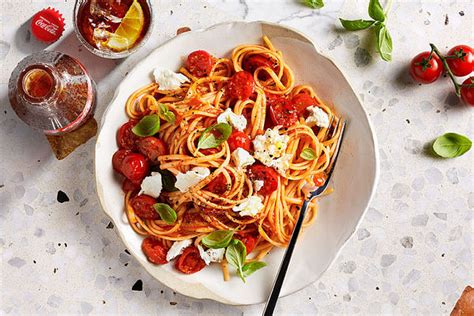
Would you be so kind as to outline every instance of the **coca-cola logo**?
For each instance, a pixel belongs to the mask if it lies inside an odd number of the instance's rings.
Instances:
[[[59,27],[42,16],[40,16],[38,20],[36,20],[35,24],[44,30],[53,35],[56,35],[56,31],[57,31]]]

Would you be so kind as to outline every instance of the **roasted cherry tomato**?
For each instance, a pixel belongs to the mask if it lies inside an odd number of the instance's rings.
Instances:
[[[129,191],[136,192],[140,190],[140,183],[137,183],[133,182],[126,178],[125,177],[122,183],[122,189],[124,193],[131,192]]]
[[[175,266],[180,272],[187,274],[192,274],[197,272],[203,269],[206,265],[202,258],[200,257],[199,250],[195,246],[191,246],[186,248],[176,261]]]
[[[250,151],[251,145],[251,141],[248,135],[243,132],[237,131],[233,131],[232,133],[227,140],[229,147],[231,152],[238,148],[242,148],[248,151]]]
[[[234,74],[229,81],[227,86],[229,95],[232,98],[243,100],[247,99],[251,96],[254,91],[254,87],[255,85],[254,80],[252,76],[249,72],[241,71]]]
[[[224,193],[229,190],[228,189],[227,185],[227,181],[225,177],[221,172],[217,177],[210,182],[205,188],[209,191],[219,195]]]
[[[140,137],[136,135],[132,132],[132,128],[138,123],[134,120],[130,120],[130,121],[122,125],[118,131],[117,137],[117,141],[118,145],[121,149],[125,149],[134,150],[136,147],[136,143],[139,138]]]
[[[278,182],[279,174],[272,168],[263,165],[257,164],[253,164],[249,169],[249,176],[251,180],[264,180],[264,185],[257,193],[265,196],[270,194],[276,190],[278,186]]]
[[[167,247],[165,247],[161,241],[152,237],[148,237],[143,240],[142,245],[142,250],[145,255],[150,262],[159,265],[167,263],[166,256],[168,251]]]
[[[474,84],[474,76],[470,76],[472,77],[466,79],[463,83],[463,85],[461,88],[461,96],[465,103],[469,105],[474,106],[474,87],[469,87],[466,85]]]
[[[270,59],[264,56],[260,55],[252,55],[244,59],[242,66],[243,69],[248,72],[252,74],[254,74],[255,70],[260,67],[268,67],[276,71],[276,67],[274,62]],[[259,79],[266,80],[269,78],[269,74],[265,72],[261,72],[259,75]]]
[[[303,116],[306,111],[306,108],[310,106],[314,106],[318,105],[318,102],[313,98],[309,95],[305,93],[301,93],[294,96],[293,97],[291,101],[293,105],[296,109],[298,113],[299,116]]]
[[[158,138],[153,136],[141,138],[137,141],[138,151],[144,155],[150,162],[154,163],[158,163],[158,157],[164,155],[168,154],[167,146],[165,144],[162,140]]]
[[[153,220],[160,219],[159,215],[153,207],[154,204],[158,202],[152,197],[147,195],[142,194],[142,195],[135,196],[130,199],[130,204],[133,209],[135,213],[140,219],[145,220]]]
[[[465,45],[459,45],[452,48],[451,49],[446,57],[447,64],[454,75],[461,77],[468,75],[474,71],[474,49],[469,46]]]
[[[288,127],[292,125],[297,122],[298,118],[298,113],[291,101],[283,97],[277,100],[272,104],[270,105],[269,110],[271,119],[275,126],[282,125],[280,126]]]
[[[257,242],[257,238],[255,236],[248,234],[236,234],[235,237],[241,241],[245,245],[247,253],[247,255],[251,253],[255,248]]]
[[[130,153],[125,156],[122,162],[121,167],[122,174],[127,178],[133,182],[136,183],[140,182],[148,173],[149,169],[149,165],[146,159],[142,154],[134,153]]]
[[[431,53],[427,51],[419,54],[412,59],[410,66],[410,74],[415,81],[425,84],[431,83],[435,81],[439,78],[443,71],[443,66],[441,61],[435,53]],[[431,54],[431,59],[429,58]]]
[[[203,77],[209,75],[212,69],[214,62],[212,56],[207,52],[203,50],[198,50],[189,54],[187,58],[187,67],[191,74],[197,77]]]
[[[122,173],[122,164],[124,159],[127,155],[131,153],[131,151],[129,150],[123,149],[119,149],[119,150],[115,152],[112,158],[112,165],[114,170],[119,173]]]

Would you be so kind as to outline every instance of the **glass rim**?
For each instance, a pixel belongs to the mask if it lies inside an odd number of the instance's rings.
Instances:
[[[83,46],[92,53],[97,56],[108,59],[119,59],[124,58],[129,56],[135,52],[143,46],[151,35],[153,28],[154,23],[153,10],[150,0],[145,0],[148,6],[150,13],[150,20],[148,29],[140,42],[136,45],[130,49],[120,52],[101,50],[91,45],[84,37],[81,33],[78,26],[78,21],[77,17],[80,8],[82,4],[89,0],[76,0],[74,8],[73,17],[74,31],[77,37]]]

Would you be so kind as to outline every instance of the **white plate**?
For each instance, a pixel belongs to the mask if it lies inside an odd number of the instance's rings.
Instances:
[[[264,302],[269,292],[283,254],[283,249],[274,250],[265,259],[269,266],[249,277],[245,285],[238,277],[232,277],[230,281],[224,282],[218,264],[191,275],[185,275],[176,271],[171,264],[159,266],[149,264],[141,250],[141,239],[123,219],[123,196],[120,183],[114,175],[111,162],[112,155],[117,149],[115,137],[118,128],[127,121],[124,105],[129,95],[140,87],[150,83],[152,70],[157,66],[177,70],[189,53],[202,48],[216,56],[229,56],[233,48],[241,44],[261,43],[262,36],[267,35],[277,49],[282,51],[285,59],[294,71],[297,83],[307,83],[314,87],[318,95],[328,103],[334,104],[336,108],[348,121],[344,142],[332,183],[336,191],[320,201],[320,210],[315,224],[305,231],[298,243],[281,294],[287,295],[300,289],[317,280],[328,268],[340,250],[356,229],[370,201],[376,184],[378,171],[378,157],[375,138],[366,113],[352,88],[336,65],[328,58],[319,53],[309,38],[294,30],[279,25],[263,22],[235,22],[220,24],[204,30],[185,33],[170,40],[155,50],[132,70],[118,87],[113,100],[104,114],[97,142],[95,159],[97,190],[104,211],[111,217],[120,236],[129,250],[152,276],[172,289],[185,295],[197,298],[207,298],[229,304],[252,304]]]

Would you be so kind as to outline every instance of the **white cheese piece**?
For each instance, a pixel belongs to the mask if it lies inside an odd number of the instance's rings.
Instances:
[[[208,176],[210,175],[210,170],[208,168],[202,167],[196,167],[191,170],[185,173],[186,174],[180,173],[176,176],[176,180],[175,187],[182,192],[186,192],[190,189],[189,188],[197,184],[202,180]]]
[[[155,82],[159,84],[159,90],[174,90],[180,87],[182,83],[189,82],[188,78],[182,74],[173,72],[173,71],[166,69],[155,68],[153,72],[153,75],[155,79]]]
[[[255,159],[251,156],[249,152],[244,149],[239,147],[240,148],[235,149],[233,153],[232,154],[232,158],[236,166],[240,169],[242,169],[255,163]]]
[[[200,254],[200,256],[206,264],[207,265],[208,265],[212,262],[221,262],[224,256],[225,250],[225,248],[221,248],[215,249],[210,248],[206,250],[203,249],[201,245],[198,245],[198,249]]]
[[[283,156],[273,160],[268,166],[275,168],[277,172],[278,172],[282,175],[286,175],[285,174],[289,167],[292,156],[291,154],[285,154]]]
[[[173,244],[168,251],[166,258],[167,261],[170,261],[181,254],[184,250],[184,249],[188,247],[192,244],[192,240],[190,239],[184,239],[186,240],[178,241],[174,242]]]
[[[285,154],[285,150],[286,150],[289,139],[289,135],[280,135],[277,126],[273,129],[267,129],[264,135],[257,135],[253,141],[254,149],[255,149],[254,156],[257,159],[265,165],[269,167],[274,167],[280,174],[284,174],[289,167],[289,163],[291,159],[292,155],[290,154]]]
[[[262,198],[258,196],[251,196],[245,200],[240,204],[232,208],[233,212],[238,212],[240,216],[251,216],[253,217],[257,215],[264,206],[262,202]]]
[[[247,119],[242,115],[238,115],[233,112],[229,107],[225,111],[218,116],[217,121],[219,123],[227,123],[231,125],[236,129],[240,131],[242,131],[246,128],[247,124]]]
[[[306,118],[306,122],[309,126],[313,126],[315,125],[319,127],[328,128],[329,126],[329,117],[327,113],[325,112],[320,108],[316,106],[311,106],[307,107],[307,109],[309,111],[310,115]]]
[[[264,181],[262,180],[254,180],[253,183],[255,192],[258,192],[264,185]]]
[[[144,194],[151,196],[154,198],[158,198],[160,196],[162,189],[162,177],[160,173],[158,172],[152,172],[150,176],[144,178],[141,184],[141,190],[139,194],[139,195]]]

